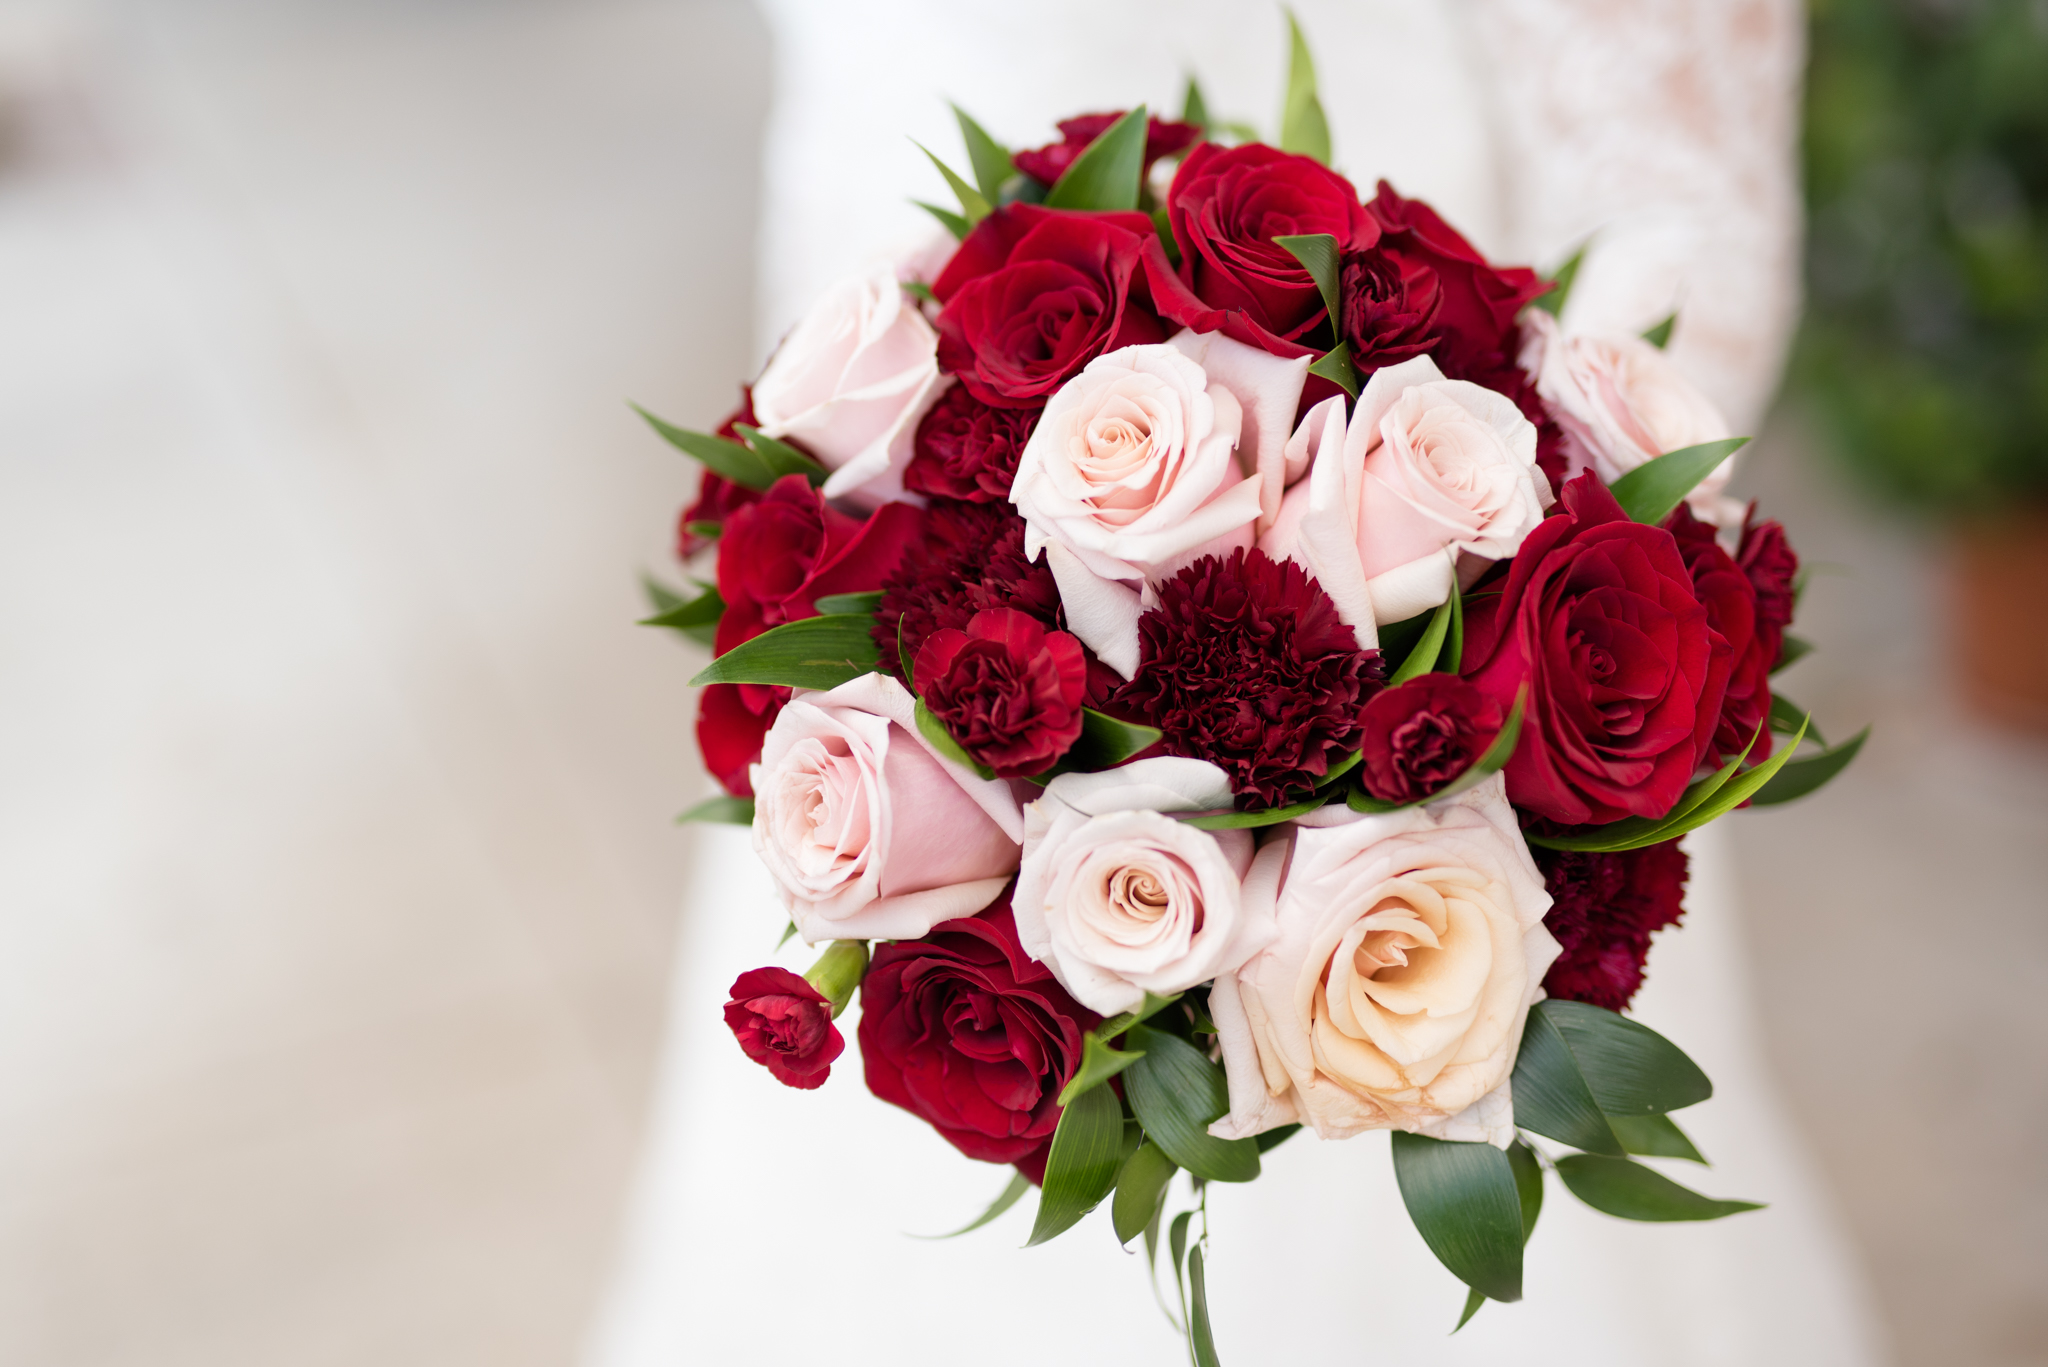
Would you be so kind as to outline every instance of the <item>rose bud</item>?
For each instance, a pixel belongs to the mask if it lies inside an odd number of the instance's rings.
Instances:
[[[1366,705],[1361,718],[1363,728],[1361,778],[1367,793],[1383,801],[1401,803],[1416,802],[1439,791],[1467,770],[1496,738],[1505,720],[1498,700],[1468,682],[1449,674],[1427,673],[1377,693]]]
[[[844,1049],[844,1039],[832,1023],[833,1003],[806,979],[780,967],[763,967],[739,975],[724,1009],[726,1021],[749,1058],[767,1067],[776,1080],[790,1087],[809,1090],[820,1086],[828,1078],[831,1064]]]
[[[1028,614],[1010,609],[995,609],[975,614],[963,630],[943,629],[928,635],[914,662],[917,690],[931,712],[969,755],[1002,778],[1025,777],[1048,768],[1078,740],[1082,725],[1082,704],[1087,682],[1087,662],[1080,642],[1066,632],[1050,631]]]

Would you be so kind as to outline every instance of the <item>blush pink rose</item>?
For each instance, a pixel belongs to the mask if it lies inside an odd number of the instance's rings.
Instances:
[[[757,801],[752,838],[804,940],[915,938],[942,921],[977,913],[998,898],[1019,862],[1023,825],[1021,810],[1007,783],[987,780],[935,752],[914,727],[915,698],[893,677],[869,673],[827,692],[798,692],[782,710],[764,741],[762,758],[750,774]]]

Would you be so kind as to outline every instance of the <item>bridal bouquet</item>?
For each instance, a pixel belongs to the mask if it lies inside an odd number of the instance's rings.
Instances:
[[[1523,1250],[1551,1171],[1582,1201],[1624,1219],[1693,1221],[1755,1208],[1689,1191],[1634,1156],[1700,1159],[1669,1113],[1708,1098],[1710,1082],[1676,1046],[1626,1017],[1654,931],[1678,922],[1688,866],[1677,838],[1736,807],[1801,796],[1845,766],[1862,738],[1828,749],[1770,678],[1807,646],[1789,634],[1799,568],[1781,527],[1723,495],[1738,438],[1661,351],[1671,319],[1644,336],[1573,336],[1555,318],[1571,278],[1490,264],[1430,208],[1381,182],[1369,200],[1328,165],[1328,137],[1299,35],[1279,145],[1209,119],[1194,87],[1178,122],[1135,110],[1067,119],[1057,144],[1011,153],[961,113],[971,178],[939,164],[959,209],[927,206],[948,231],[939,247],[836,287],[792,330],[716,434],[652,425],[707,468],[680,530],[684,557],[716,550],[716,578],[692,598],[662,590],[655,622],[711,644],[697,733],[708,768],[729,793],[688,815],[744,822],[816,967],[741,973],[724,1011],[741,1047],[786,1086],[819,1087],[845,1046],[834,1020],[858,991],[860,1059],[871,1092],[927,1121],[966,1156],[1017,1170],[982,1224],[1039,1185],[1033,1245],[1108,1203],[1117,1240],[1168,1248],[1194,1359],[1214,1362],[1202,1261],[1205,1184],[1255,1180],[1264,1155],[1306,1125],[1327,1141],[1387,1128],[1401,1193],[1428,1246],[1470,1289],[1466,1311],[1521,1296]],[[1169,1217],[1171,1179],[1184,1169],[1192,1207]]]

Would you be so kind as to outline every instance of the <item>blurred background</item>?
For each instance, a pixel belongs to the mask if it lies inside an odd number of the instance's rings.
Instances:
[[[769,35],[741,0],[125,0],[0,4],[0,1363],[40,1367],[571,1364],[612,1269],[655,1064],[691,838],[666,820],[706,791],[689,736],[691,650],[632,624],[695,476],[623,402],[702,424],[722,413],[761,352],[750,334]],[[1815,567],[1797,630],[1820,647],[1779,679],[1831,734],[1876,729],[1850,776],[1798,806],[1730,817],[1766,1048],[1906,1364],[2048,1364],[2048,401],[2048,5],[2038,0],[1827,0],[1814,8],[1808,106],[1809,312],[1784,395],[1739,478]]]

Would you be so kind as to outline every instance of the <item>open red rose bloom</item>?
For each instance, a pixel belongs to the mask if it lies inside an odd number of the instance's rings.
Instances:
[[[972,171],[930,249],[839,289],[796,327],[715,432],[656,428],[707,468],[678,536],[699,592],[663,592],[654,621],[711,648],[697,730],[707,770],[726,791],[690,815],[751,824],[752,849],[770,870],[791,935],[839,954],[804,979],[781,967],[742,973],[725,1014],[743,1050],[787,1086],[818,1087],[843,1044],[831,1017],[857,993],[864,1082],[960,1151],[1044,1186],[1033,1243],[1110,1203],[1119,1240],[1159,1229],[1176,1174],[1241,1183],[1295,1129],[1333,1139],[1389,1128],[1404,1191],[1454,1191],[1410,1206],[1427,1239],[1480,1300],[1519,1297],[1523,1231],[1473,1223],[1555,1170],[1582,1200],[1630,1219],[1708,1218],[1738,1211],[1652,1175],[1631,1155],[1693,1152],[1670,1115],[1711,1090],[1675,1046],[1625,1018],[1658,932],[1681,922],[1689,867],[1681,837],[1732,809],[1801,797],[1844,768],[1862,738],[1829,748],[1772,681],[1807,646],[1789,634],[1799,565],[1782,528],[1724,494],[1735,438],[1686,370],[1683,324],[1583,336],[1558,326],[1566,284],[1489,260],[1429,205],[1332,170],[1318,114],[1276,146],[1227,135],[1194,103],[1178,122],[1117,110],[1062,121],[1059,140],[1012,154],[962,114]]]

